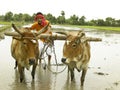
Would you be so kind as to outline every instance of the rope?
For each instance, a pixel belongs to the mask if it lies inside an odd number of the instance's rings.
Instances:
[[[47,52],[46,52],[49,46],[52,45],[53,47],[53,51],[55,59],[56,65],[57,65],[56,68],[58,69],[57,57],[55,51],[55,47],[53,41],[49,42],[51,43],[45,44],[44,45],[44,46],[42,50],[39,58],[44,60],[45,66],[44,65],[43,69],[46,69],[46,66],[48,70],[54,74],[62,73],[66,68],[67,66],[64,67],[63,70],[59,71],[60,72],[54,71],[53,71],[48,67],[50,66],[46,64],[45,57],[48,57],[46,56],[42,58],[41,58],[43,54],[44,56],[45,51],[47,55]],[[47,45],[47,46],[46,47],[46,45]]]
[[[56,53],[55,52],[55,47],[53,42],[53,52],[55,57],[56,65],[58,66]]]
[[[63,70],[64,72],[67,66],[64,67],[64,69],[58,72],[53,71],[49,68],[48,64],[47,66],[48,70],[54,74],[58,74],[63,72]],[[57,66],[58,68],[58,65]]]

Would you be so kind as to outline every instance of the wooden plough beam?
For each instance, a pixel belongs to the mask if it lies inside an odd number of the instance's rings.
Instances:
[[[49,34],[41,34],[37,36],[36,33],[27,33],[27,35],[22,37],[23,38],[26,39],[24,38],[28,39],[26,38],[31,39],[37,39],[35,38],[42,39],[47,39],[48,38],[54,40],[66,40],[67,38],[67,36],[55,33],[51,35]],[[5,32],[4,34],[8,36],[19,37],[21,37],[21,35],[19,33],[15,32]],[[102,39],[100,38],[90,37],[86,37],[84,38],[88,41],[102,41]]]
[[[67,39],[67,35],[60,34],[56,33],[51,34],[53,35],[47,34],[42,34],[40,33],[39,35],[39,32],[33,32],[27,31],[29,32],[23,32],[17,28],[13,23],[12,26],[13,27],[15,31],[13,32],[5,32],[4,34],[8,36],[12,36],[16,38],[21,38],[22,37],[24,39],[28,39],[26,38],[31,39],[45,39],[58,40],[66,40]],[[102,39],[101,38],[89,37],[86,37],[82,38],[83,40],[90,41],[102,41]],[[43,29],[43,30],[47,28],[48,25],[46,25]]]

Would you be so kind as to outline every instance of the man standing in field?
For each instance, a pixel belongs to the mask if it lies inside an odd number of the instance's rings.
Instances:
[[[49,21],[45,19],[44,15],[40,12],[39,12],[35,15],[34,22],[31,26],[32,27],[26,27],[27,30],[32,30],[39,31],[44,27],[47,25],[48,25],[47,29],[46,29],[40,33],[51,34],[52,36],[51,26]],[[41,55],[44,48],[48,49],[47,50],[46,53],[48,57],[48,62],[50,62],[51,58],[52,48],[52,44],[50,44],[51,43],[47,40],[43,39],[41,39],[39,43],[40,45],[40,53],[41,51],[40,55],[40,59],[41,57],[42,59],[43,55]],[[49,47],[43,47],[48,45],[49,44]],[[40,61],[41,63],[41,58]],[[42,41],[42,42],[41,43],[41,41]]]

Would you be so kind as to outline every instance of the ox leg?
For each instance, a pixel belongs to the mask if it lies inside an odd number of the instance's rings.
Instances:
[[[85,69],[82,70],[81,82],[81,86],[83,86],[86,74],[87,70]]]
[[[18,68],[20,76],[20,82],[22,82],[24,78],[24,67],[23,67],[19,65],[18,64]]]
[[[36,63],[34,66],[33,64],[31,75],[32,75],[32,79],[34,79],[36,67],[37,65]]]
[[[48,64],[50,64],[51,59],[51,55],[48,55]]]
[[[70,70],[71,80],[72,82],[74,78],[74,68],[70,68],[72,69],[68,69]]]
[[[14,69],[16,69],[18,65],[17,62],[18,61],[15,61],[15,65]]]

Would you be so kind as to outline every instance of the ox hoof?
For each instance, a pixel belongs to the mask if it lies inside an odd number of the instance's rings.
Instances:
[[[31,78],[34,80],[34,77]]]
[[[43,69],[46,70],[46,65],[45,66],[44,64]]]
[[[24,82],[23,81],[23,79],[20,79],[20,83]]]
[[[83,87],[84,85],[82,82],[81,86]]]

